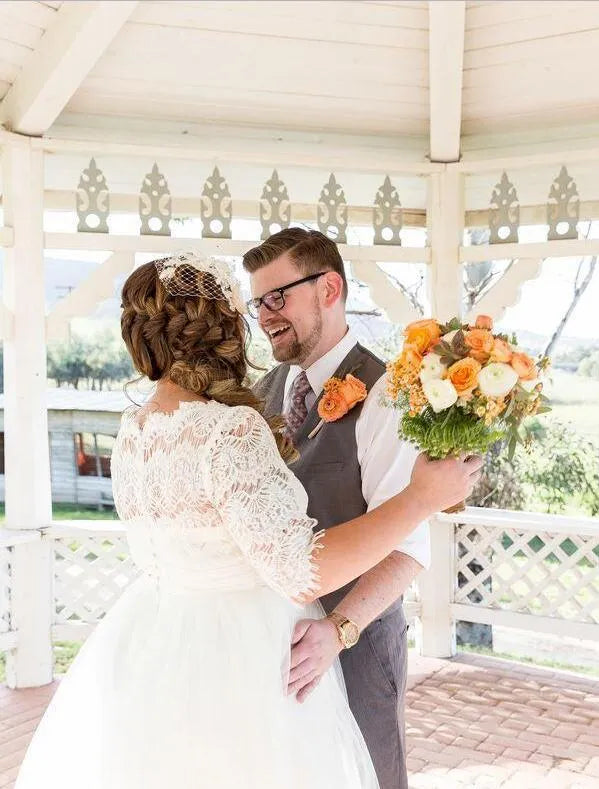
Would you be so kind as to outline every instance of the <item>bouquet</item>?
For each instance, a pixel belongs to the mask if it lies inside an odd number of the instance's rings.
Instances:
[[[462,454],[483,454],[497,441],[506,441],[510,460],[518,443],[527,444],[531,437],[524,432],[523,422],[527,417],[549,411],[548,400],[542,393],[543,385],[540,379],[550,362],[545,356],[535,361],[517,346],[517,337],[493,332],[492,318],[479,314],[474,325],[465,324],[455,318],[445,325],[434,319],[419,320],[407,326],[404,333],[405,339],[401,355],[387,365],[387,393],[390,405],[402,409],[399,431],[400,438],[415,444],[433,459]],[[463,509],[463,504],[452,511]]]

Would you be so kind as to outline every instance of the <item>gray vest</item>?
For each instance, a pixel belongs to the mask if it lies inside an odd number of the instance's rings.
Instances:
[[[357,405],[338,421],[326,424],[311,440],[308,435],[318,423],[317,400],[295,438],[294,443],[300,454],[300,459],[289,467],[306,489],[309,501],[308,514],[318,521],[318,529],[326,529],[360,516],[368,510],[362,494],[361,472],[357,457],[356,424],[363,404]],[[362,381],[369,391],[385,371],[385,364],[369,351],[358,344],[350,351],[334,374],[338,378],[350,373]],[[265,401],[265,414],[269,416],[281,413],[283,409],[284,389],[290,366],[283,364],[270,371],[254,387],[255,393]],[[356,581],[322,598],[321,602],[327,612],[332,611]],[[400,600],[384,613],[392,612],[401,606]]]

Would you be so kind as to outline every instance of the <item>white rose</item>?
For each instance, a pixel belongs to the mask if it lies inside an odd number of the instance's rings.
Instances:
[[[423,383],[423,391],[428,401],[435,412],[438,413],[454,404],[458,398],[458,393],[450,380],[434,379]]]
[[[422,360],[421,368],[419,376],[422,383],[441,378],[445,370],[445,365],[441,362],[441,358],[438,354],[432,353],[427,353]]]
[[[501,398],[508,394],[516,384],[518,380],[518,376],[514,369],[508,364],[495,362],[487,365],[478,373],[478,384],[481,391],[485,396],[495,398]]]

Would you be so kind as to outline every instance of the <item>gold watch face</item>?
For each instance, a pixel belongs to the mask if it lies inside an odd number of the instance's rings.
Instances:
[[[343,642],[347,649],[353,646],[358,642],[360,634],[358,627],[353,623],[349,621],[345,621],[340,627],[343,635]]]

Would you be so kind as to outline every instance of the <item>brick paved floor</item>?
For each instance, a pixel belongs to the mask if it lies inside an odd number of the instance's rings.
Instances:
[[[449,661],[418,658],[411,654],[407,698],[408,763],[411,789],[599,789],[599,682],[575,675],[530,667],[506,661],[467,655]],[[36,726],[58,683],[41,688],[15,691],[0,686],[0,788],[9,789],[13,786],[24,752]]]

